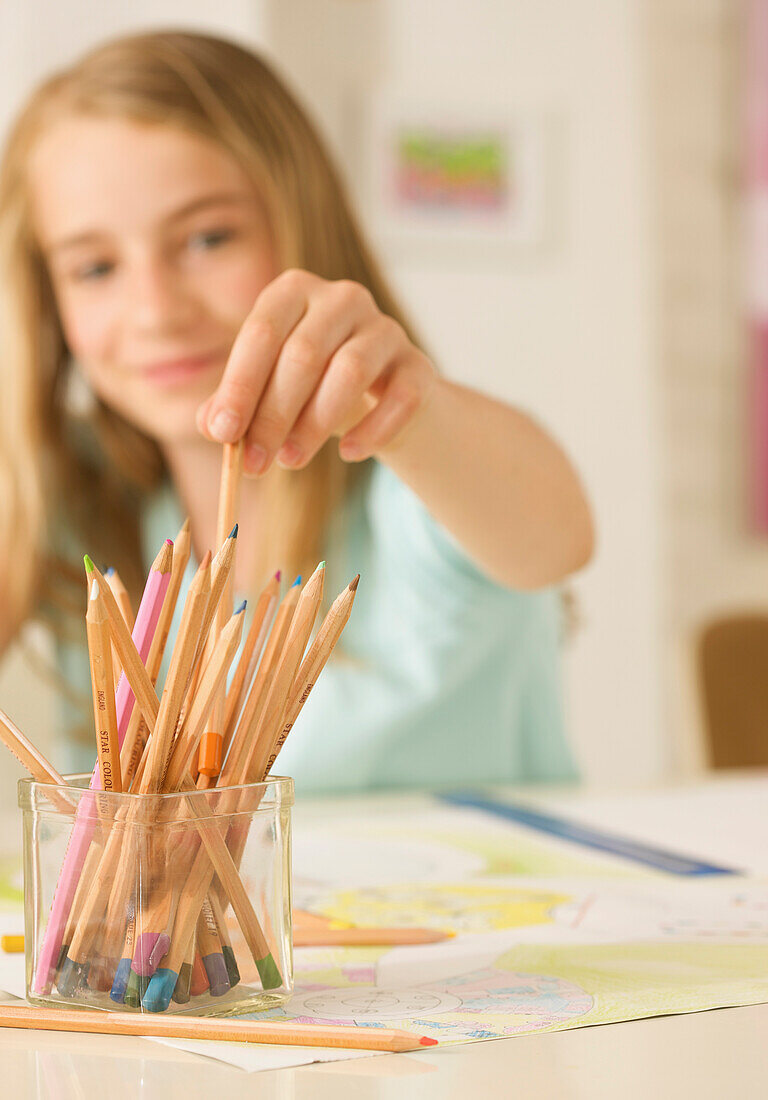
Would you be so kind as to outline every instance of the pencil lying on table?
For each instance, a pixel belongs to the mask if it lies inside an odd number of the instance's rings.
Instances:
[[[265,1022],[247,1020],[200,1018],[179,1016],[165,1017],[134,1015],[114,1012],[70,1011],[59,1009],[43,1009],[2,1005],[0,1009],[0,1027],[70,1032],[199,1039],[278,1045],[295,1045],[396,1052],[412,1051],[437,1045],[436,1039],[403,1030]]]

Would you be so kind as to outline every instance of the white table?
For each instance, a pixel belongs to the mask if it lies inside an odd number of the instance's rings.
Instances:
[[[141,1039],[0,1030],[0,1087],[5,1097],[21,1100],[34,1097],[49,1100],[128,1100],[189,1100],[197,1096],[218,1100],[238,1100],[242,1097],[326,1100],[398,1100],[507,1097],[600,1100],[604,1097],[721,1099],[725,1095],[761,1096],[768,1094],[768,1004],[498,1040],[405,1055],[394,1055],[253,1074]],[[768,874],[768,798],[768,776],[727,776],[679,788],[604,794],[525,790],[517,792],[549,809],[644,840]],[[297,815],[303,823],[324,812],[321,804],[304,804]]]

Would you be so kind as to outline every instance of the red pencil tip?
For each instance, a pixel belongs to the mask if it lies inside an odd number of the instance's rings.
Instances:
[[[275,580],[279,582],[281,579],[281,570],[278,569],[275,574]]]
[[[419,1041],[419,1045],[426,1046],[438,1045],[438,1040],[426,1036],[422,1036]]]
[[[173,541],[170,539],[166,539],[165,542],[166,546],[167,545],[173,546]]]

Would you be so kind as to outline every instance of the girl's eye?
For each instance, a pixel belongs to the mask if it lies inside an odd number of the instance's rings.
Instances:
[[[113,270],[114,265],[107,261],[100,261],[81,266],[74,271],[73,276],[77,281],[95,281],[103,278]]]
[[[189,245],[194,249],[199,249],[206,250],[217,246],[227,242],[233,237],[233,231],[221,229],[193,234],[189,239]]]

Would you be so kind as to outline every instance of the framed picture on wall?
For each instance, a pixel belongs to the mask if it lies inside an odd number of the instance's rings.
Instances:
[[[421,242],[470,245],[527,246],[541,243],[545,227],[545,165],[546,129],[542,121],[476,114],[462,115],[446,110],[390,106],[381,108],[373,129],[372,172],[371,188],[374,223],[381,238],[412,245]]]

